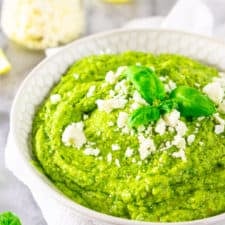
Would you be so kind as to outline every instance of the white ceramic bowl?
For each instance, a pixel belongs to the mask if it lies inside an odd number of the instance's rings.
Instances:
[[[78,59],[91,54],[98,54],[109,49],[113,52],[122,52],[128,50],[135,50],[156,53],[175,53],[182,54],[215,66],[221,70],[225,70],[225,45],[212,39],[180,32],[164,30],[139,30],[118,30],[91,36],[72,43],[67,46],[54,55],[41,62],[28,76],[21,86],[15,98],[11,113],[11,119],[10,132],[6,152],[6,163],[8,168],[22,181],[29,187],[41,209],[49,225],[108,225],[112,224],[119,225],[146,225],[167,224],[165,223],[159,223],[141,222],[109,216],[86,208],[77,204],[58,191],[52,183],[31,164],[31,150],[29,140],[33,116],[37,106],[41,103],[50,89],[59,79],[61,75],[67,68],[71,64]],[[215,225],[225,225],[225,212],[223,214],[209,218],[190,222],[172,223],[168,224],[191,225],[198,225],[202,224]]]

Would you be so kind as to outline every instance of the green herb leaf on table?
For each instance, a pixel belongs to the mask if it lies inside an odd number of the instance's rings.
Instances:
[[[141,125],[146,125],[150,123],[151,122],[157,121],[160,117],[160,112],[158,108],[151,106],[144,106],[139,108],[133,112],[129,119],[129,125],[132,127],[136,127],[136,128]]]
[[[154,71],[147,67],[141,66],[129,66],[124,72],[124,73],[129,79],[132,82],[136,89],[145,100],[150,104],[152,104],[155,99],[163,100],[161,99],[165,98],[165,90],[163,84],[157,76]]]
[[[177,104],[178,109],[183,117],[194,117],[207,116],[211,115],[216,112],[216,109],[213,103],[208,97],[204,95],[199,91],[197,89],[186,86],[180,86],[176,88],[176,89],[172,91],[170,95],[170,99],[174,100]]]
[[[13,214],[14,213],[9,212],[5,212],[1,214],[0,215],[0,225],[21,225],[21,223],[18,217]]]

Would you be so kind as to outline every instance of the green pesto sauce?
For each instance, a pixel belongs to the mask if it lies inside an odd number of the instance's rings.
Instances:
[[[182,56],[167,54],[155,55],[139,52],[126,52],[118,55],[103,55],[86,57],[78,61],[71,66],[52,89],[35,114],[32,132],[32,142],[35,161],[54,184],[66,195],[79,204],[103,213],[135,220],[148,221],[188,221],[213,216],[225,211],[225,141],[224,134],[216,135],[214,131],[214,123],[212,118],[206,118],[199,122],[199,131],[195,135],[195,141],[185,149],[186,161],[170,156],[178,150],[173,146],[166,151],[157,151],[141,163],[139,154],[137,137],[121,133],[116,128],[116,120],[120,111],[128,111],[129,104],[123,109],[118,109],[108,113],[97,110],[95,100],[107,98],[113,85],[101,86],[105,80],[105,74],[111,70],[115,71],[120,66],[133,65],[137,63],[154,68],[157,75],[161,77],[167,76],[178,85],[185,85],[197,88],[201,90],[207,84],[212,81],[212,77],[219,75],[216,69]],[[98,157],[85,155],[82,149],[79,150],[73,147],[66,147],[62,142],[62,133],[66,126],[74,122],[82,121],[83,114],[88,114],[88,119],[84,121],[84,131],[88,140],[96,143],[101,152]],[[162,142],[170,138],[170,133],[160,135],[153,132],[151,136],[155,143],[157,150]],[[182,118],[188,128],[187,136],[192,134],[196,127],[196,120]],[[55,93],[60,94],[62,98],[57,104],[51,104],[50,95]],[[97,86],[93,97],[86,98],[86,93],[91,85]],[[131,158],[125,158],[125,151],[128,146],[135,150]],[[118,151],[112,151],[111,144],[119,144],[122,148]],[[111,151],[112,155],[112,163],[107,162],[106,157]],[[120,168],[114,164],[115,158],[120,161]],[[107,126],[110,121],[114,122],[114,127]],[[79,74],[79,79],[74,79],[74,74]],[[102,131],[99,137],[97,131]],[[131,162],[134,157],[137,162]],[[134,88],[130,87],[130,93]]]

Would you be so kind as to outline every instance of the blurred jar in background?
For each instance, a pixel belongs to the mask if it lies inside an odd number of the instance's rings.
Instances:
[[[84,30],[84,10],[82,0],[13,0],[4,0],[2,7],[2,16],[1,21],[3,30],[10,39],[21,45],[31,49],[44,49],[49,47],[53,47],[67,43],[78,37]]]
[[[104,2],[113,3],[128,3],[132,1],[133,0],[103,0]]]

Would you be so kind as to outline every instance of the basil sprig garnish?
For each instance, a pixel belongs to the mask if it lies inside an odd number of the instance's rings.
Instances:
[[[165,91],[163,84],[156,75],[150,68],[142,66],[130,66],[126,69],[125,73],[136,89],[145,100],[150,104],[152,104],[155,99],[160,99],[160,100],[164,99],[166,94]]]
[[[129,119],[129,124],[133,127],[137,127],[141,125],[146,125],[150,123],[148,122],[153,122],[157,121],[160,117],[160,112],[158,108],[148,105],[150,106],[144,106],[139,108],[133,112]]]
[[[201,92],[194,88],[185,86],[180,86],[171,92],[171,93],[169,97],[174,100],[177,104],[177,108],[180,112],[182,116],[187,117],[194,117],[209,116],[216,112],[216,110],[213,102],[206,96],[201,93]]]
[[[187,117],[194,117],[209,116],[216,112],[215,106],[211,100],[206,96],[196,89],[191,87],[185,86],[180,86],[175,89],[168,95],[166,95],[165,89],[163,84],[153,70],[147,67],[143,66],[129,66],[124,72],[124,73],[132,83],[136,89],[149,105],[140,107],[133,112],[129,119],[129,123],[131,127],[137,127],[141,125],[147,125],[148,123],[157,121],[160,117],[161,114],[164,114],[176,109],[180,112],[182,116]]]

